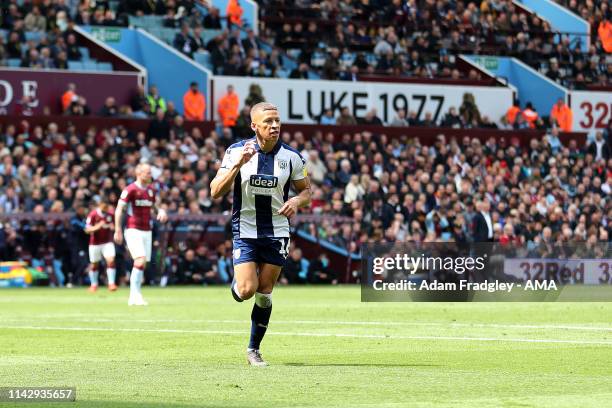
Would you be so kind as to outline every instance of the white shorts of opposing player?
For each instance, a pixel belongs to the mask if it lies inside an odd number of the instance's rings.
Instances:
[[[115,247],[114,243],[110,242],[105,244],[95,245],[89,245],[89,259],[91,263],[97,263],[103,259],[115,258]]]
[[[125,230],[125,240],[129,251],[133,259],[144,257],[148,263],[151,259],[152,243],[152,231],[145,231],[129,228]]]
[[[152,243],[152,231],[144,231],[130,228],[125,230],[125,240],[129,251],[133,259],[144,258],[149,263],[151,259]],[[143,270],[133,267],[130,278],[130,294],[128,302],[128,305],[133,306],[145,306],[149,304],[144,299],[141,292],[141,287],[144,274]]]

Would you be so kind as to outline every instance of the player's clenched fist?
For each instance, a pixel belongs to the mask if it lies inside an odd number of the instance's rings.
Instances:
[[[298,211],[298,206],[295,200],[291,199],[284,203],[284,205],[279,209],[278,213],[281,215],[284,215],[289,218],[293,217]]]
[[[241,166],[245,164],[254,156],[256,152],[255,145],[256,141],[250,141],[246,143],[245,144],[242,151],[239,163],[240,167]]]

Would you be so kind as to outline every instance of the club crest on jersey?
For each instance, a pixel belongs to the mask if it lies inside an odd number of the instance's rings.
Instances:
[[[287,161],[285,160],[280,159],[279,161],[278,159],[278,164],[280,169],[285,170],[287,167]]]
[[[150,190],[148,190],[148,193],[149,197],[153,197],[153,192]]]

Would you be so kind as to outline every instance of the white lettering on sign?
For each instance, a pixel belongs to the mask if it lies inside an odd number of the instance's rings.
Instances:
[[[30,107],[34,108],[38,106],[39,102],[37,98],[36,93],[38,86],[38,85],[37,81],[33,81],[26,80],[22,81],[23,96],[26,96],[31,98],[31,102],[29,104]]]
[[[0,86],[4,89],[3,93],[1,93],[0,94],[0,99],[3,94],[4,94],[4,98],[1,99],[0,100],[0,107],[5,107],[9,105],[13,98],[13,89],[10,83],[9,82],[4,80],[0,80]]]

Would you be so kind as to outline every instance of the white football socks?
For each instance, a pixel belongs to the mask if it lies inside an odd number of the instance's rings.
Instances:
[[[97,271],[90,271],[89,274],[90,282],[92,286],[98,286],[98,282],[99,272]]]
[[[145,272],[141,269],[134,267],[131,274],[130,279],[130,296],[139,295],[141,294],[141,284],[144,273]]]
[[[108,285],[109,284],[115,284],[116,274],[116,269],[114,268],[107,268]]]

